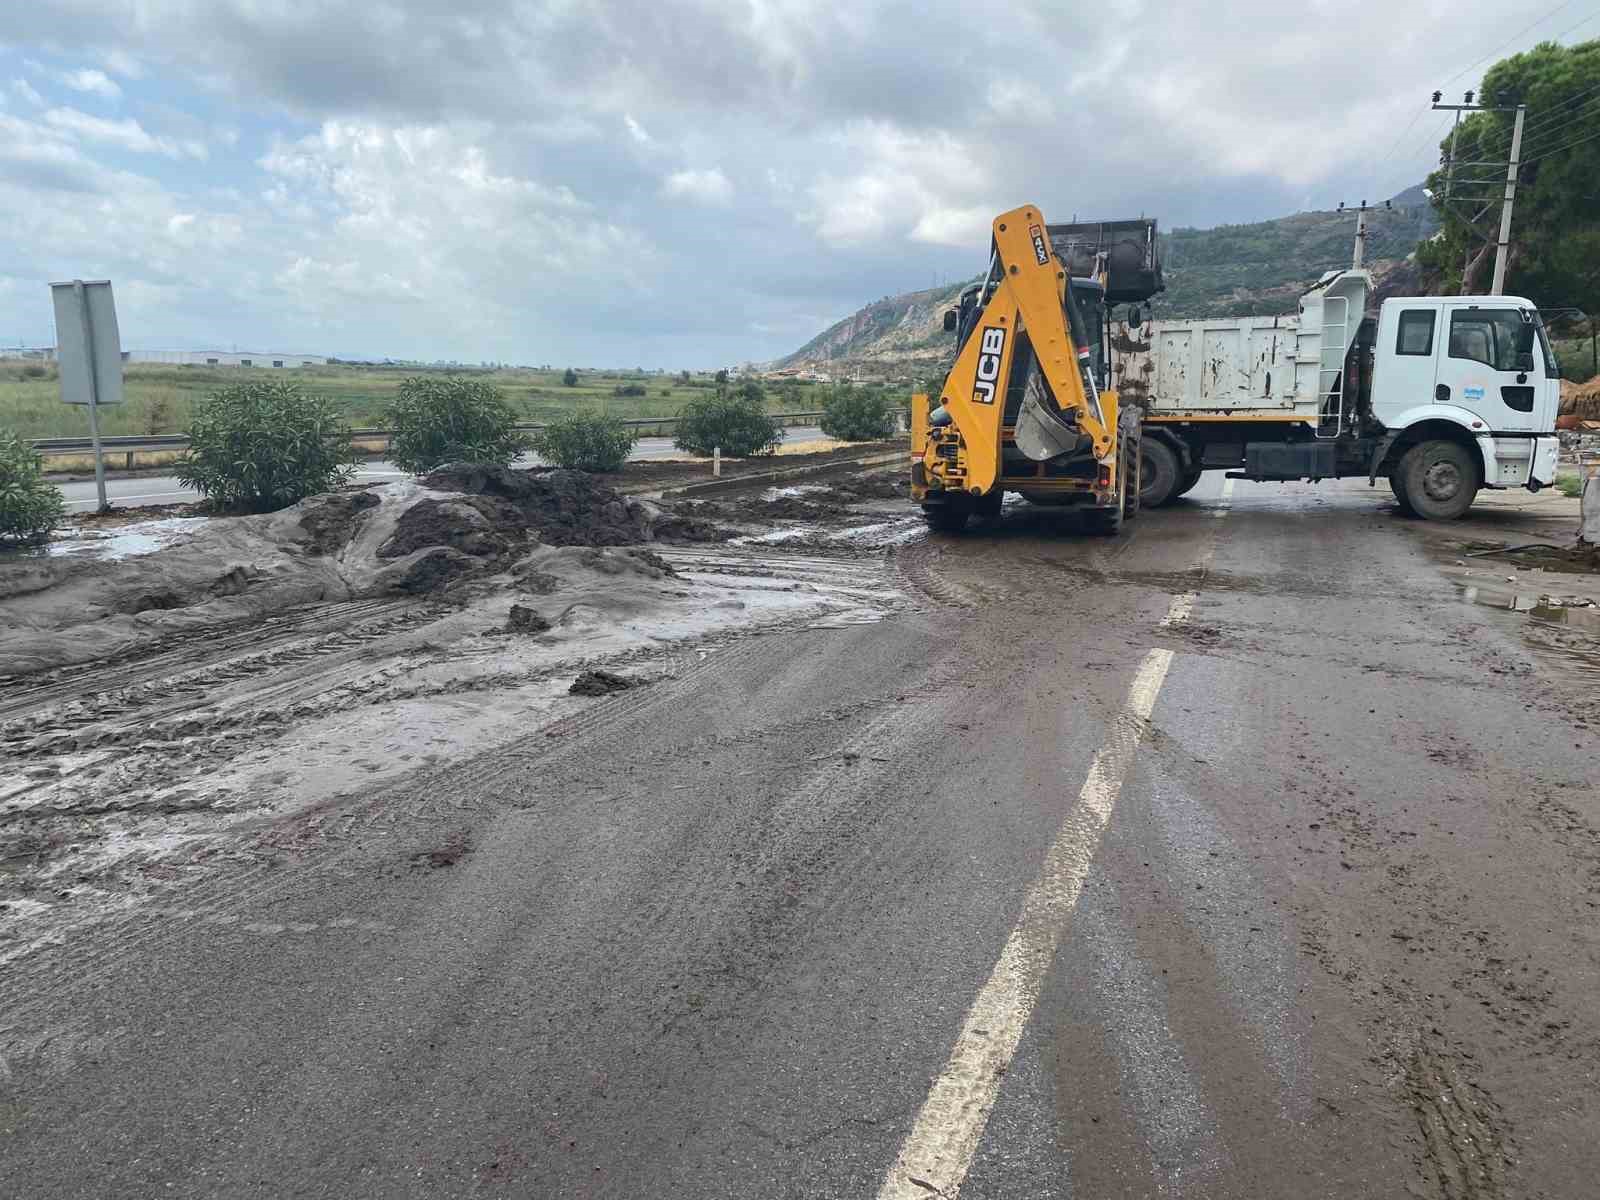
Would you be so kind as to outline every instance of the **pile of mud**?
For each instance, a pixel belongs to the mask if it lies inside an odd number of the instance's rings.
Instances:
[[[1562,381],[1559,414],[1566,416],[1571,416],[1586,420],[1600,420],[1600,376],[1581,385],[1567,381]]]
[[[529,561],[547,548],[639,547],[653,540],[724,540],[732,534],[701,518],[674,514],[623,496],[587,474],[569,471],[517,471],[491,467],[448,467],[423,478],[312,497],[275,514],[199,521],[173,545],[118,561],[45,555],[0,558],[0,678],[139,651],[172,636],[238,626],[299,605],[387,596],[435,596],[478,585],[538,593],[543,582]],[[638,564],[657,573],[665,564],[656,559]]]

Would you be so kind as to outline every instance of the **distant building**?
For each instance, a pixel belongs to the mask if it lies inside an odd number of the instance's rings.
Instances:
[[[236,367],[275,368],[283,369],[327,365],[329,357],[281,352],[160,350],[133,350],[125,353],[125,360],[131,363]]]

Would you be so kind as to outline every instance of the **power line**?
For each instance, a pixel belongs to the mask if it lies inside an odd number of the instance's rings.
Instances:
[[[1553,148],[1540,151],[1534,155],[1522,158],[1520,162],[1524,165],[1537,159],[1546,157],[1563,152],[1574,147],[1600,138],[1600,132],[1596,132]]]
[[[1563,127],[1585,115],[1583,110],[1595,101],[1584,99],[1600,91],[1600,84],[1586,91],[1567,98],[1554,107],[1541,113],[1539,119],[1527,126],[1524,133],[1525,138],[1532,138],[1541,134],[1554,133],[1558,136],[1565,131]],[[1484,144],[1485,151],[1496,148],[1495,143],[1499,143],[1499,138],[1491,135],[1491,140]],[[1499,150],[1509,149],[1509,137],[1505,142],[1498,145]],[[1578,108],[1564,112],[1576,103]],[[1600,115],[1600,109],[1594,113],[1589,115]]]
[[[1451,83],[1498,53],[1540,24],[1569,7],[1576,0],[1563,0],[1563,3],[1548,11],[1481,57],[1444,81],[1444,87]],[[1581,24],[1594,17],[1592,16],[1579,24]]]

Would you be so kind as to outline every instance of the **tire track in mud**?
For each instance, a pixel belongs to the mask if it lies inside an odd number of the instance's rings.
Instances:
[[[516,741],[465,764],[423,770],[398,787],[388,787],[355,798],[340,796],[289,817],[264,817],[258,822],[246,821],[226,835],[199,838],[192,852],[180,862],[163,856],[162,869],[181,875],[199,871],[210,877],[190,884],[184,891],[185,912],[207,919],[257,904],[292,889],[306,870],[334,870],[363,851],[364,838],[402,823],[454,819],[479,810],[517,806],[524,798],[515,787],[496,786],[512,773],[559,759],[587,754],[617,726],[659,706],[676,703],[674,697],[706,668],[734,664],[757,652],[765,634],[820,624],[809,617],[793,621],[720,631],[665,654],[646,651],[637,661],[654,661],[665,678],[654,688],[622,693],[547,724]],[[30,990],[42,996],[101,977],[181,930],[167,927],[158,910],[138,903],[120,912],[101,914],[53,931],[47,941],[30,943],[6,955],[12,977],[30,976]],[[813,576],[833,580],[827,590],[837,590],[840,572],[881,603],[892,590],[882,561],[808,559]],[[93,927],[97,939],[68,961],[41,962],[37,972],[19,967],[46,945],[68,945]],[[577,664],[567,661],[538,673],[545,676],[570,673]],[[782,556],[763,554],[760,560],[770,566]],[[373,703],[399,698],[399,694],[373,698]],[[616,666],[617,655],[602,660]]]
[[[261,710],[274,698],[270,690],[245,696],[232,714],[216,713],[199,722],[173,721],[174,717],[222,702],[244,682],[311,663],[335,666],[364,647],[433,623],[452,610],[429,604],[407,604],[334,631],[299,640],[300,631],[284,631],[271,638],[272,646],[228,657],[229,646],[221,647],[222,656],[209,662],[195,663],[196,655],[184,653],[176,672],[164,672],[156,664],[134,671],[141,678],[119,688],[115,681],[79,698],[55,701],[30,716],[0,723],[0,749],[20,758],[134,742],[174,741],[199,732],[210,732],[274,716]]]
[[[331,871],[364,850],[357,835],[388,829],[403,820],[455,819],[503,801],[485,786],[507,772],[562,756],[584,753],[594,741],[637,712],[673,702],[674,687],[657,687],[621,693],[466,764],[427,769],[397,787],[382,788],[355,801],[342,796],[288,818],[263,818],[256,830],[225,845],[202,846],[200,862],[167,865],[207,871],[210,878],[192,884],[183,893],[183,909],[189,916],[180,927],[162,919],[161,910],[138,905],[51,931],[47,939],[22,946],[1,959],[7,984],[32,997],[31,1002],[19,996],[6,1010],[22,1019],[48,1006],[56,993],[86,985],[198,923],[272,900],[299,886],[306,871]],[[703,657],[683,655],[672,683],[683,685],[711,664],[734,661],[756,651],[752,642]],[[76,946],[70,960],[37,961],[33,953],[47,946],[66,947],[92,928],[95,942]],[[452,797],[440,812],[439,796]]]
[[[365,642],[431,619],[447,611],[427,601],[382,599],[321,604],[280,616],[234,624],[221,630],[210,628],[183,632],[152,648],[57,669],[43,676],[14,676],[1,680],[0,721],[14,713],[35,711],[82,697],[113,704],[116,695],[146,684],[182,678],[190,670],[213,670],[234,655],[243,663],[257,658],[270,668],[272,650],[313,634],[327,633],[332,640],[346,635]],[[0,731],[15,723],[5,721]]]

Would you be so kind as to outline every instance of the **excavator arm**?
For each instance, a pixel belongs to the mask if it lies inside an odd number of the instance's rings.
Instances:
[[[991,492],[1001,474],[1006,394],[1019,367],[1027,371],[1023,401],[1012,432],[1015,444],[1028,458],[1041,461],[1087,447],[1102,462],[1115,453],[1117,420],[1115,394],[1098,392],[1082,320],[1070,298],[1066,267],[1055,255],[1044,219],[1036,207],[1024,206],[1000,215],[992,224],[991,271],[975,321],[946,380],[921,440],[924,479],[977,496]],[[1019,363],[1018,355],[1030,355],[1031,363]]]

